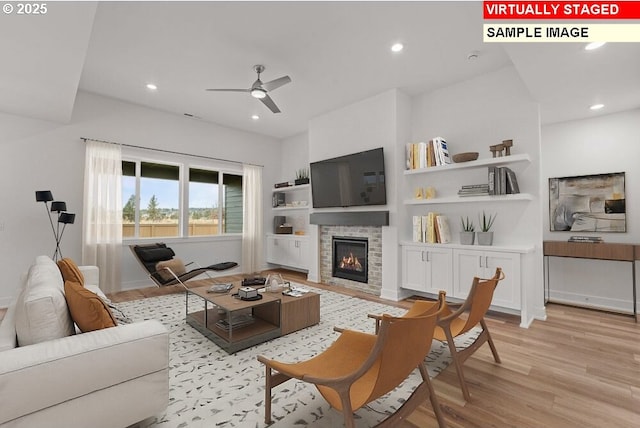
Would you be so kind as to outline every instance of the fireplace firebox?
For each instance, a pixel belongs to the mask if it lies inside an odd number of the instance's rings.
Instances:
[[[332,263],[332,276],[345,279],[366,283],[368,282],[368,238],[340,237],[333,236],[332,241],[333,252]]]

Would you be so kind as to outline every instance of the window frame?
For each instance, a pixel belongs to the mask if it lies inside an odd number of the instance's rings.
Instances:
[[[135,219],[134,236],[123,238],[124,242],[131,243],[138,241],[143,242],[161,239],[165,242],[188,241],[235,240],[241,238],[242,232],[225,233],[222,224],[222,212],[224,204],[223,190],[218,192],[218,214],[219,222],[218,235],[205,235],[189,236],[189,172],[190,168],[215,172],[219,174],[218,185],[223,189],[225,174],[243,176],[243,169],[241,164],[228,163],[221,161],[209,160],[202,158],[196,158],[192,156],[169,153],[165,156],[159,156],[160,153],[149,153],[133,149],[125,151],[123,147],[122,162],[134,162],[136,166],[135,185]],[[178,236],[140,238],[140,192],[141,166],[143,162],[177,166],[179,170],[179,194],[178,198],[179,212]]]

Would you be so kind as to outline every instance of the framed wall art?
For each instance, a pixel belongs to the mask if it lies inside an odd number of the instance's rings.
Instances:
[[[625,183],[625,172],[556,178],[549,178],[549,203],[550,231],[595,232],[626,232]]]

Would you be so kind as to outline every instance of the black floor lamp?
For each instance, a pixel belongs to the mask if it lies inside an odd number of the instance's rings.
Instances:
[[[56,243],[56,247],[52,258],[54,261],[63,258],[60,245],[63,234],[67,224],[73,224],[75,220],[75,214],[67,212],[66,203],[62,201],[54,201],[54,199],[51,191],[36,191],[36,202],[45,202],[45,207]],[[56,212],[57,219],[56,226],[55,226],[50,212]],[[49,202],[51,202],[51,206],[49,210]],[[64,225],[60,229],[60,224]]]

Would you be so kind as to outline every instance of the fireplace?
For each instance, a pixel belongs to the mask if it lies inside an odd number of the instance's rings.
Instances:
[[[333,246],[332,255],[332,276],[345,279],[366,283],[368,282],[368,238],[340,237],[334,236],[332,239]]]

